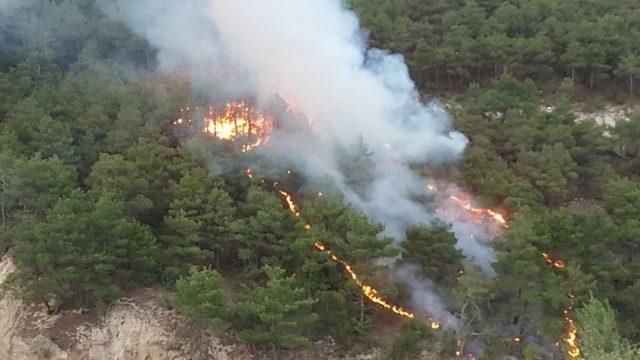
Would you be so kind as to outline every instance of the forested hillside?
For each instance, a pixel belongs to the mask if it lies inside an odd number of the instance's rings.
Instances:
[[[543,82],[570,77],[575,84],[606,93],[618,100],[625,99],[624,91],[634,93],[634,81],[640,77],[640,3],[632,1],[572,0],[568,1],[548,0],[521,1],[463,0],[450,1],[392,0],[351,0],[350,2],[361,15],[362,22],[371,33],[370,43],[374,46],[390,49],[405,54],[415,80],[425,88],[437,91],[463,88],[471,82],[487,83],[490,79],[498,77],[505,71],[521,79],[530,78]]]
[[[461,254],[450,225],[438,220],[408,227],[403,242],[394,242],[378,224],[353,207],[331,186],[295,171],[249,172],[248,163],[276,170],[277,166],[244,149],[200,131],[183,131],[175,124],[185,106],[203,105],[201,97],[180,74],[158,74],[156,51],[146,40],[131,33],[124,24],[106,17],[93,0],[36,1],[26,6],[0,8],[0,245],[18,267],[5,286],[26,300],[45,305],[50,315],[69,308],[103,314],[112,302],[136,288],[154,286],[172,291],[171,307],[205,327],[274,353],[306,345],[330,334],[346,352],[355,346],[380,345],[389,359],[413,358],[426,348],[444,359],[456,358],[457,352],[491,360],[510,355],[528,360],[566,357],[567,311],[576,323],[580,348],[585,359],[636,359],[640,354],[632,345],[640,340],[640,113],[609,128],[589,120],[577,122],[573,110],[576,86],[632,100],[635,79],[640,78],[640,4],[636,1],[490,1],[350,0],[371,37],[370,45],[403,53],[423,95],[454,90],[458,102],[450,109],[453,125],[470,139],[462,158],[455,164],[414,164],[426,177],[456,183],[475,196],[482,205],[506,211],[508,224],[490,244],[497,256],[488,273]],[[369,301],[344,264],[396,305],[410,303],[411,288],[395,278],[380,258],[392,258],[396,265],[417,264],[420,275],[430,279],[460,327],[444,329],[429,326],[432,319],[400,317]],[[364,143],[340,153],[349,183],[367,192],[371,155]],[[280,189],[292,194],[299,212],[292,211]],[[398,335],[385,331],[402,327]],[[321,243],[330,253],[317,251]],[[551,110],[541,107],[544,97]]]

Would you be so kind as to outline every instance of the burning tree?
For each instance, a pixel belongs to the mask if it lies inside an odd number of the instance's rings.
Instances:
[[[205,114],[202,119],[202,131],[220,140],[233,141],[239,141],[242,145],[242,151],[244,152],[252,150],[265,143],[274,126],[274,122],[273,118],[251,107],[246,101],[239,100],[226,103],[224,107],[218,109],[214,106],[206,107]],[[191,112],[198,113],[204,111],[200,108],[196,107],[193,112],[190,107],[185,107],[180,108],[181,116],[172,123],[176,126],[192,126],[200,121],[195,122],[192,118]]]
[[[249,107],[245,101],[234,101],[226,104],[223,111],[217,114],[215,108],[209,107],[209,117],[205,119],[205,131],[220,139],[227,140],[234,140],[241,137],[245,138],[242,149],[244,151],[249,151],[263,144],[266,140],[267,135],[270,133],[273,127],[273,119]]]

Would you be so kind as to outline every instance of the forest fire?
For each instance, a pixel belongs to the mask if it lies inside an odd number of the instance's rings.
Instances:
[[[570,313],[574,306],[574,296],[570,291],[567,296],[571,303],[569,307],[563,310],[563,320],[567,327],[564,339],[563,339],[567,346],[567,354],[573,359],[577,358],[580,354],[580,349],[577,343],[578,330],[573,320],[570,315]],[[542,252],[541,254],[549,266],[555,268],[562,269],[566,266],[563,260],[556,259],[552,259],[548,253]]]
[[[567,316],[564,319],[567,326],[567,332],[564,340],[568,346],[567,354],[572,358],[577,358],[580,354],[580,349],[577,344],[577,328],[574,323],[572,319]]]
[[[541,253],[548,265],[552,266],[559,269],[563,269],[565,266],[565,265],[564,261],[560,260],[553,260],[547,253],[543,252]]]
[[[222,140],[234,140],[240,136],[246,136],[248,142],[243,145],[242,151],[249,151],[263,144],[266,140],[267,135],[270,133],[273,127],[273,120],[259,112],[251,109],[245,101],[234,101],[226,104],[224,110],[217,115],[214,107],[209,107],[209,116],[205,118],[204,131]]]
[[[361,290],[364,295],[371,301],[399,315],[409,318],[414,318],[414,314],[398,306],[391,304],[381,297],[376,289],[368,285],[366,285],[358,278],[358,274],[352,269],[351,265],[346,262],[335,255],[329,250],[326,247],[323,243],[317,242],[314,245],[316,249],[324,253],[335,262],[343,266],[345,270],[349,273],[353,281]],[[432,329],[438,329],[442,326],[439,323],[431,321],[430,325]]]
[[[246,101],[232,101],[227,103],[220,112],[214,106],[210,106],[203,111],[207,114],[202,117],[202,131],[221,140],[238,141],[242,142],[242,152],[253,150],[266,142],[269,135],[273,129],[274,122],[272,118],[250,107]],[[194,122],[191,118],[191,110],[188,106],[181,109],[182,116],[172,123],[177,126],[186,123],[192,126]],[[196,114],[200,109],[196,108],[195,110]]]
[[[463,192],[452,194],[448,194],[448,199],[460,207],[475,215],[476,218],[479,222],[486,218],[487,218],[504,228],[508,228],[509,227],[504,215],[497,211],[487,208],[477,207],[473,205],[471,200]],[[431,192],[438,192],[438,185],[431,183],[427,183],[426,188]]]
[[[353,281],[360,289],[364,296],[374,303],[375,303],[399,315],[409,318],[414,318],[414,314],[399,306],[393,305],[382,298],[376,289],[370,286],[365,284],[359,279],[358,275],[351,265],[334,254],[321,242],[316,242],[314,245],[317,250],[322,252],[326,255],[333,261],[341,265],[347,272]],[[277,192],[283,196],[292,214],[296,217],[300,217],[300,213],[297,209],[297,207],[290,194],[281,190]],[[437,322],[431,321],[430,325],[432,329],[438,329],[442,326]],[[311,229],[311,224],[305,224],[304,227],[307,231]]]
[[[296,205],[291,196],[286,192],[281,190],[277,191],[282,195],[284,196],[290,211],[294,214],[295,218],[300,216],[300,214],[297,210],[297,209]]]
[[[474,219],[479,222],[485,219],[489,219],[495,223],[506,229],[509,225],[503,215],[496,211],[486,208],[477,207],[473,205],[471,199],[461,191],[456,191],[452,194],[450,188],[447,188],[446,197],[459,207],[474,215]],[[563,320],[566,325],[566,332],[563,340],[567,345],[567,354],[573,359],[577,358],[580,353],[580,349],[577,344],[578,330],[573,320],[570,316],[570,313],[573,308],[573,296],[570,292],[568,296],[571,301],[571,305],[567,309],[563,310]],[[548,253],[542,252],[541,254],[548,265],[553,268],[558,269],[564,269],[566,265],[564,261],[559,259],[553,259]],[[437,185],[433,183],[426,183],[426,189],[431,192],[436,192],[439,190]],[[513,340],[517,343],[521,341],[518,336]]]
[[[457,196],[453,195],[449,198],[461,207],[469,211],[482,217],[490,217],[501,226],[505,228],[509,228],[503,216],[499,213],[487,208],[474,207],[468,200],[464,200]]]

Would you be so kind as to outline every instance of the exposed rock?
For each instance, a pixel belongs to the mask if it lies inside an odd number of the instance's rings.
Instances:
[[[69,311],[65,310],[55,315],[48,315],[45,305],[28,305],[6,291],[0,291],[0,359],[25,360],[101,360],[105,359],[130,360],[192,360],[217,359],[221,360],[270,359],[314,360],[325,359],[351,359],[355,360],[378,359],[382,356],[378,349],[362,349],[352,354],[343,354],[333,340],[329,337],[318,340],[310,348],[279,351],[273,354],[259,350],[233,340],[233,337],[211,334],[167,307],[166,294],[162,289],[154,288],[141,289],[118,301],[110,307],[103,318],[78,310]],[[15,267],[10,258],[6,255],[0,262],[0,283],[4,282]]]
[[[578,111],[574,111],[577,123],[588,119],[593,119],[597,123],[604,126],[613,127],[619,121],[628,121],[635,109],[625,106],[607,105],[602,109],[590,112]]]
[[[143,289],[130,298],[122,299],[112,306],[103,319],[98,319],[95,315],[83,314],[79,311],[64,311],[56,315],[47,315],[45,306],[28,305],[16,298],[10,292],[0,292],[0,359],[28,360],[41,359],[97,359],[146,360],[165,359],[169,360],[188,359],[250,359],[254,358],[243,344],[225,344],[222,339],[206,332],[162,305],[162,291],[158,289]],[[15,268],[9,257],[4,257],[0,263],[0,282],[4,281]]]

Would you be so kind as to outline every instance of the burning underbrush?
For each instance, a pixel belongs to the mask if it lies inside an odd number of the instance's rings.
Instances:
[[[241,144],[241,150],[244,152],[250,151],[264,144],[268,141],[270,133],[274,130],[274,118],[252,107],[247,101],[239,100],[227,102],[224,106],[220,107],[211,106],[203,107],[197,106],[193,108],[186,106],[180,108],[181,116],[172,122],[176,126],[185,126],[192,128],[201,129],[201,131],[213,137],[223,141],[237,142]]]
[[[501,228],[505,229],[509,227],[506,218],[508,215],[506,210],[486,208],[479,206],[472,196],[456,185],[431,182],[426,183],[426,189],[436,197],[436,201],[440,204],[436,210],[439,215],[451,221],[457,221],[470,222],[478,225],[485,224],[491,228],[494,234]]]
[[[172,122],[177,129],[187,129],[191,134],[231,144],[239,151],[232,156],[239,164],[246,163],[235,156],[244,158],[247,153],[269,143],[269,148],[256,153],[261,160],[252,155],[248,161],[253,165],[253,161],[263,162],[258,168],[249,167],[243,170],[251,182],[269,189],[278,195],[294,217],[301,218],[304,211],[295,201],[288,189],[299,189],[306,181],[301,178],[294,181],[297,176],[285,167],[293,164],[272,154],[269,149],[278,146],[280,141],[288,141],[286,118],[276,132],[276,122],[282,121],[281,113],[291,113],[291,105],[284,100],[284,112],[258,110],[245,101],[230,101],[221,106],[206,106],[184,107],[180,109],[180,117]],[[480,264],[487,276],[495,276],[491,265],[495,260],[495,254],[489,243],[496,236],[509,227],[508,212],[504,209],[494,209],[480,206],[473,196],[454,184],[443,181],[422,182],[421,194],[427,195],[424,216],[417,219],[411,215],[413,221],[428,223],[431,218],[436,217],[450,223],[457,240],[456,246],[460,248],[470,262]],[[438,290],[410,285],[413,295],[422,294],[435,299],[431,302],[417,301],[413,296],[411,304],[397,304],[380,293],[375,284],[363,278],[356,267],[334,252],[328,245],[331,240],[317,241],[312,249],[321,253],[331,260],[357,288],[365,298],[382,310],[408,319],[423,316],[433,330],[444,328],[456,329],[457,319],[440,302]],[[579,352],[577,344],[577,329],[570,318],[573,305],[562,314],[566,326],[565,340],[570,357],[575,358]],[[542,253],[544,259],[552,269],[562,270],[565,265],[563,261]],[[304,230],[310,231],[314,224],[304,223]],[[271,176],[281,181],[267,181],[264,175]],[[325,190],[344,192],[329,185]],[[287,175],[282,179],[279,175],[284,169]],[[398,278],[409,286],[411,281]],[[303,125],[311,125],[306,117]],[[462,346],[460,353],[465,352]]]

